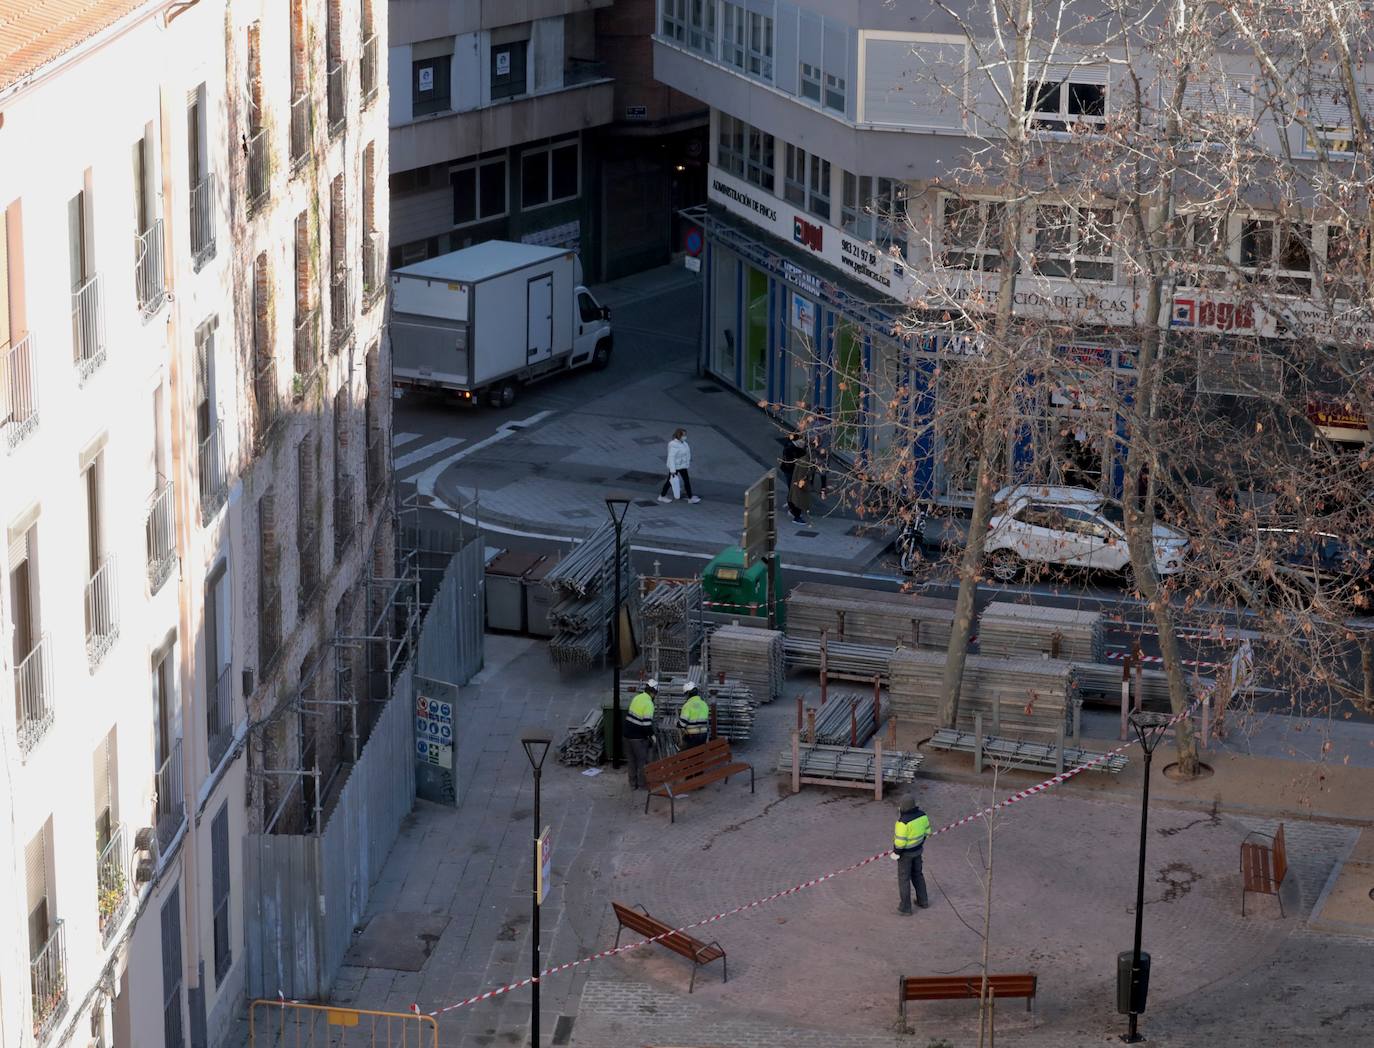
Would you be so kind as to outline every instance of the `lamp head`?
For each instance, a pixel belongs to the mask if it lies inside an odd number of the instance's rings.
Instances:
[[[550,734],[545,731],[531,731],[521,736],[521,743],[531,764],[535,771],[540,771],[552,741]]]
[[[612,523],[618,526],[623,523],[630,504],[632,500],[628,497],[620,496],[606,496],[604,500]]]
[[[1141,746],[1147,754],[1151,754],[1162,739],[1165,731],[1172,722],[1172,717],[1168,714],[1138,710],[1131,712],[1128,719],[1136,733]]]

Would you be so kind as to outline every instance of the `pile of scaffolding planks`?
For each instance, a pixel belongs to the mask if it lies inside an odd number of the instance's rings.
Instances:
[[[822,644],[819,639],[797,638],[788,636],[783,644],[788,668],[818,671],[825,665],[828,676],[867,681],[876,676],[885,682],[888,678],[890,658],[895,649],[891,646],[873,646],[837,642],[826,639],[824,659],[822,655]]]
[[[591,767],[600,764],[603,758],[604,744],[603,715],[600,707],[596,707],[589,712],[582,723],[571,728],[557,749],[557,759],[563,764],[575,767]]]
[[[763,703],[771,702],[782,693],[785,676],[784,649],[784,635],[779,631],[729,625],[717,628],[708,638],[708,664],[712,674],[722,673],[747,685],[754,700]]]
[[[815,639],[825,630],[830,640],[864,645],[944,648],[948,642],[955,604],[954,600],[807,582],[794,586],[787,598],[787,632],[789,637]]]
[[[981,614],[978,630],[978,645],[980,654],[1012,657],[1048,655],[1053,658],[1081,662],[1103,662],[1105,658],[1103,617],[1101,612],[1039,605],[1027,605],[1008,602],[992,602]]]
[[[1074,709],[1080,702],[1073,663],[1041,658],[1006,659],[975,655],[967,658],[960,691],[958,728],[972,730],[976,713],[983,713],[985,726],[997,725],[997,734],[1012,735],[1024,732],[1058,733],[1061,729],[1070,734],[1074,731]],[[941,704],[945,654],[903,648],[891,656],[890,706],[899,717],[932,722],[937,719]]]

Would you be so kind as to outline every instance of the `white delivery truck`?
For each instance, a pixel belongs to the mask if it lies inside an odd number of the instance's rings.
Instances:
[[[576,253],[566,249],[498,241],[490,241],[392,271],[392,341],[394,382],[399,387],[449,392],[470,403],[485,395],[493,406],[508,407],[514,402],[519,385],[587,364],[604,369],[613,347],[609,314],[582,284],[582,269]]]

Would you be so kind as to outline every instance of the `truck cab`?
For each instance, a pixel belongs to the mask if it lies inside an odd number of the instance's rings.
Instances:
[[[601,306],[587,288],[579,284],[575,289],[574,302],[574,348],[569,367],[575,367],[588,363],[602,369],[608,364],[612,346],[612,337],[609,308]]]

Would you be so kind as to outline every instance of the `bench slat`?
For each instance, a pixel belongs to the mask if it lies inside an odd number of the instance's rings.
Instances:
[[[612,906],[622,929],[626,927],[653,940],[694,963],[693,974],[689,992],[694,984],[696,968],[719,959],[725,964],[726,953],[718,944],[702,942],[684,932],[674,930],[671,926],[657,919],[612,901]]]
[[[982,992],[982,976],[964,977],[907,977],[903,979],[902,993],[904,1000],[924,1000],[978,998]],[[994,997],[1027,997],[1036,995],[1037,981],[1035,974],[1025,975],[994,975],[988,977],[989,990]]]

